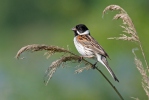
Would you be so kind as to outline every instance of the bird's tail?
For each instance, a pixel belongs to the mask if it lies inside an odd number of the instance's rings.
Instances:
[[[119,81],[114,73],[108,64],[108,62],[106,58],[107,57],[101,56],[103,55],[96,54],[97,58],[98,61],[104,65],[109,72],[112,77],[113,77],[115,81],[119,82]]]

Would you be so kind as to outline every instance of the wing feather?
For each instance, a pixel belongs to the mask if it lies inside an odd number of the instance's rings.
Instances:
[[[92,36],[88,35],[81,35],[77,36],[77,39],[80,44],[84,45],[84,47],[88,48],[92,50],[93,50],[93,52],[97,53],[109,58],[109,56],[108,55],[102,47],[102,46],[99,45],[99,44]]]

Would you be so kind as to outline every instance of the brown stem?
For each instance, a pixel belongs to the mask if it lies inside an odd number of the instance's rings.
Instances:
[[[121,99],[122,100],[124,100],[120,93],[119,92],[116,88],[110,81],[104,74],[103,72],[96,67],[93,65],[95,64],[93,64],[88,61],[84,59],[82,59],[83,61],[88,63],[92,66],[99,72],[102,74],[102,75],[106,80],[112,87]],[[69,53],[73,55],[77,56],[79,56],[75,54],[69,51]]]
[[[121,99],[122,100],[124,100],[120,93],[119,92],[116,88],[109,80],[103,73],[103,72],[96,67],[95,68],[96,70],[101,73],[104,78],[105,78],[115,91]]]

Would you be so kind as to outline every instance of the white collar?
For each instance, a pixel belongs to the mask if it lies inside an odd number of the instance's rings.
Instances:
[[[90,33],[89,30],[84,31],[86,32],[81,33],[78,31],[76,32],[80,35],[88,35]]]

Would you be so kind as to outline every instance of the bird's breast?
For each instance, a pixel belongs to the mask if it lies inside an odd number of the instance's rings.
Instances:
[[[94,55],[92,51],[88,48],[87,48],[80,43],[79,42],[78,40],[77,42],[77,37],[74,37],[74,43],[77,50],[82,56],[90,56]]]

